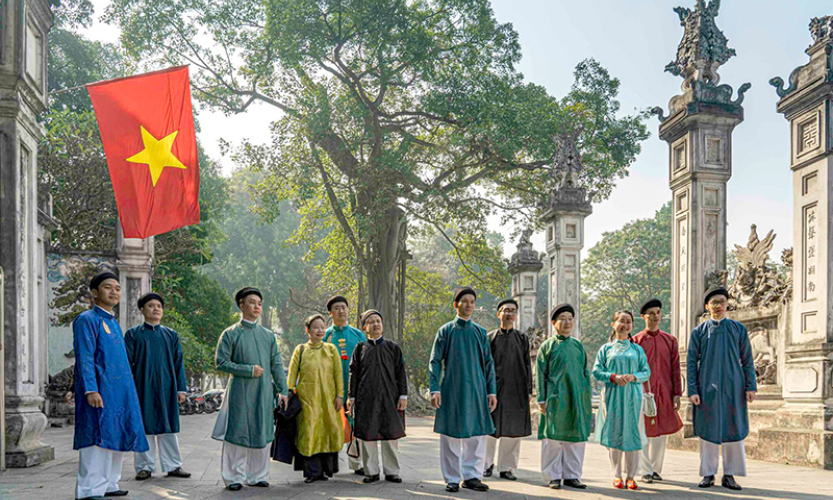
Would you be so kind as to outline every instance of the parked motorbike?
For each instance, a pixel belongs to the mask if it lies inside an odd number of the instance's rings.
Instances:
[[[219,410],[222,404],[222,400],[225,392],[223,389],[212,389],[214,390],[207,391],[203,394],[205,401],[205,407],[206,413],[211,413]]]

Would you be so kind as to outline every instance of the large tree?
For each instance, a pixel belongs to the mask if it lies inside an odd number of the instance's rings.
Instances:
[[[483,232],[489,214],[500,211],[508,218],[534,224],[536,209],[556,183],[551,160],[555,154],[554,136],[575,136],[585,167],[580,181],[600,199],[608,195],[616,178],[625,174],[647,133],[638,116],[617,117],[619,82],[592,60],[578,65],[570,94],[558,100],[539,86],[524,81],[516,66],[522,56],[517,35],[510,24],[498,23],[487,0],[113,0],[107,17],[121,26],[124,46],[133,56],[154,58],[159,64],[191,64],[195,94],[204,103],[231,113],[245,112],[254,102],[268,105],[276,112],[271,145],[246,144],[239,160],[263,170],[267,178],[258,186],[267,206],[275,200],[293,199],[300,205],[325,203],[326,213],[339,228],[328,236],[341,238],[351,251],[360,304],[365,302],[395,319],[396,277],[406,251],[407,223],[438,228],[452,224],[456,235],[445,234],[461,259],[487,255],[467,248],[489,248]],[[479,275],[470,265],[472,283],[479,284]]]

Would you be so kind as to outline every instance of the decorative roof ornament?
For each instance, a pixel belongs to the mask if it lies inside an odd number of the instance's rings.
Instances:
[[[779,97],[783,98],[788,96],[798,89],[822,83],[833,82],[833,33],[833,15],[816,18],[812,18],[809,27],[813,42],[805,51],[811,58],[810,62],[794,69],[788,78],[789,86],[784,88],[785,81],[780,77],[775,77],[769,80],[770,85],[774,86]]]
[[[814,40],[814,45],[825,43],[833,43],[833,15],[816,18],[812,18],[809,27],[812,36]]]
[[[558,134],[553,139],[555,146],[555,154],[553,159],[554,167],[552,174],[559,186],[566,187],[580,187],[580,175],[584,168],[581,161],[581,156],[578,150],[577,143],[577,138],[575,134]]]
[[[715,85],[719,82],[718,68],[736,54],[735,50],[728,47],[728,40],[717,27],[715,21],[720,5],[720,0],[713,0],[707,4],[704,0],[697,0],[694,10],[683,7],[674,8],[680,19],[680,23],[684,28],[684,34],[677,51],[677,58],[665,67],[665,71],[684,78],[683,91],[693,86],[693,81],[700,81]]]
[[[526,271],[538,271],[543,267],[543,263],[537,251],[535,251],[531,242],[531,238],[533,231],[529,229],[525,229],[522,234],[519,240],[516,253],[511,256],[508,263],[508,269],[511,275]]]

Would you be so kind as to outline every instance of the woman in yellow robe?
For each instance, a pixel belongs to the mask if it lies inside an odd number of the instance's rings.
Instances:
[[[302,404],[302,410],[298,417],[296,444],[300,456],[296,456],[294,469],[303,470],[306,483],[312,483],[318,480],[326,480],[338,471],[338,453],[344,445],[344,434],[339,412],[343,404],[343,380],[341,362],[337,348],[333,344],[321,342],[325,334],[326,322],[324,316],[316,314],[306,319],[306,331],[310,339],[307,343],[297,346],[291,358],[288,376],[288,383],[290,390],[295,390]]]

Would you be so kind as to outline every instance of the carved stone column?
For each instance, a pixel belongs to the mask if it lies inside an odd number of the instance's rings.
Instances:
[[[540,217],[546,228],[546,248],[550,271],[547,319],[552,308],[561,303],[567,302],[572,304],[576,311],[576,319],[573,334],[577,339],[581,339],[581,322],[580,277],[581,251],[584,245],[584,222],[586,217],[592,213],[592,207],[585,189],[565,183],[552,194],[549,205]],[[549,336],[554,332],[551,322],[547,320]]]
[[[537,302],[538,274],[544,265],[530,242],[531,231],[525,231],[519,242],[517,252],[513,254],[509,262],[508,269],[512,280],[511,291],[511,297],[518,302],[519,308],[516,327],[520,332],[525,332],[536,326],[537,310]]]
[[[833,320],[830,312],[833,308],[833,196],[830,189],[833,182],[833,15],[813,19],[809,26],[814,41],[806,51],[811,61],[795,69],[789,77],[789,87],[785,89],[780,78],[771,79],[780,98],[776,108],[790,123],[791,168],[793,179],[793,229],[794,253],[792,329],[786,340],[786,357],[782,382],[782,394],[786,403],[776,414],[779,428],[761,432],[761,440],[779,448],[785,460],[833,469]]]
[[[150,237],[146,239],[130,238],[124,238],[120,223],[117,232],[117,264],[122,292],[121,301],[119,307],[119,322],[123,331],[139,324],[144,320],[137,306],[138,298],[145,293],[151,291],[152,284],[151,275],[154,252],[154,238]]]
[[[54,449],[40,441],[48,419],[43,412],[45,374],[44,355],[48,342],[44,321],[47,315],[46,304],[38,278],[43,276],[45,261],[43,229],[39,216],[37,148],[44,131],[35,118],[45,108],[47,87],[47,34],[53,18],[45,0],[24,0],[0,3],[0,115],[0,231],[4,240],[0,246],[0,263],[6,275],[5,286],[4,376],[6,466],[11,467],[26,467],[39,464],[54,458]]]

